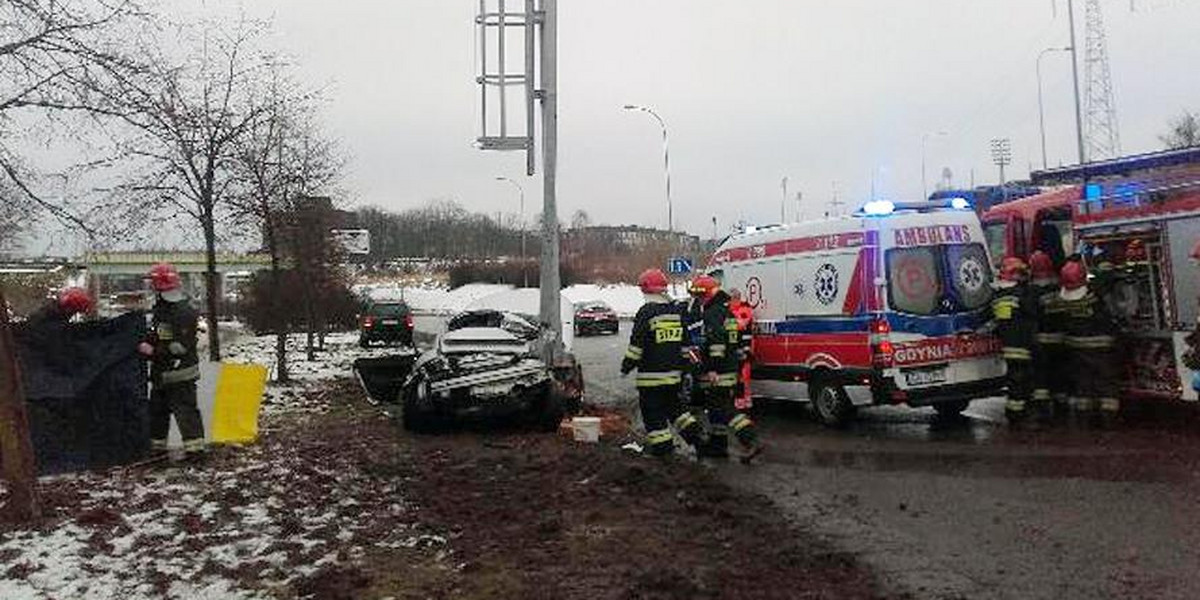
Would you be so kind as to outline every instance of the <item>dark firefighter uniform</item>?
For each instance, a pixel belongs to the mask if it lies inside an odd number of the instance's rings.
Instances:
[[[1006,381],[1007,391],[1006,414],[1011,418],[1018,419],[1024,417],[1034,391],[1034,353],[1037,330],[1037,300],[1029,286],[1022,282],[1010,287],[998,289],[991,302],[998,335],[1002,343],[1002,353],[1007,369]]]
[[[710,425],[707,454],[717,456],[727,453],[730,431],[744,447],[756,454],[759,448],[754,425],[750,418],[735,407],[734,396],[737,385],[740,366],[741,340],[737,320],[729,310],[729,295],[719,290],[705,301],[703,310],[704,338],[701,350],[704,376],[701,381]]]
[[[683,316],[683,321],[685,329],[685,340],[682,352],[685,362],[685,383],[689,407],[699,416],[703,416],[706,403],[703,390],[700,385],[701,381],[703,365],[701,349],[704,344],[704,321],[703,302],[702,298],[693,296],[686,301],[680,302],[676,305]]]
[[[1096,293],[1089,290],[1080,299],[1060,299],[1064,315],[1065,343],[1070,355],[1071,375],[1074,397],[1070,399],[1072,408],[1081,411],[1100,410],[1105,413],[1114,414],[1120,410],[1118,364],[1115,345],[1115,326],[1104,302]]]
[[[184,450],[191,456],[204,451],[205,443],[202,419],[198,408],[196,383],[200,376],[197,349],[197,313],[186,301],[170,302],[160,299],[154,306],[150,335],[147,342],[154,348],[150,356],[151,384],[150,421],[152,449],[160,452],[166,450],[171,415],[174,415],[183,441]]]
[[[1035,355],[1036,385],[1034,396],[1035,401],[1048,403],[1055,414],[1065,414],[1068,398],[1071,394],[1071,378],[1064,375],[1063,371],[1069,358],[1069,353],[1066,347],[1066,305],[1059,295],[1059,287],[1056,281],[1050,280],[1044,285],[1034,285],[1033,289],[1038,301],[1037,326],[1037,351]]]
[[[636,383],[643,420],[647,431],[647,444],[650,454],[659,456],[671,454],[674,447],[673,437],[670,426],[672,421],[684,440],[693,445],[699,444],[702,429],[698,419],[680,406],[679,398],[685,364],[683,351],[685,332],[682,315],[677,305],[664,295],[647,295],[647,302],[639,310],[635,317],[629,345],[621,365],[622,375],[637,369]]]

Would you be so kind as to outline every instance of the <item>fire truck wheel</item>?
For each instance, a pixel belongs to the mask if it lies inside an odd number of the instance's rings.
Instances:
[[[823,424],[832,427],[845,427],[853,418],[856,411],[845,390],[842,386],[830,383],[818,383],[813,384],[810,395],[814,412]]]
[[[934,404],[933,407],[940,417],[958,417],[962,412],[968,408],[970,401],[965,399],[951,401]]]

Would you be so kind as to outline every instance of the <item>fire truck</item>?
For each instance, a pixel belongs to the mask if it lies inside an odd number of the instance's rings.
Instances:
[[[1200,267],[1190,264],[1189,252],[1200,236],[1200,147],[1182,150],[1165,151],[1036,172],[1031,175],[1034,184],[1047,187],[1044,193],[993,207],[981,219],[993,261],[1008,256],[1028,257],[1033,251],[1043,250],[1059,265],[1072,253],[1081,253],[1095,275],[1104,261],[1115,268],[1102,291],[1106,304],[1120,322],[1125,359],[1124,396],[1131,399],[1198,400],[1190,385],[1193,375],[1180,360],[1187,348],[1185,338],[1197,322],[1200,287]]]

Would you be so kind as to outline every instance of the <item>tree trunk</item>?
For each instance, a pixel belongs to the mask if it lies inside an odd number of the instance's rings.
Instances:
[[[272,303],[277,305],[283,293],[282,276],[280,265],[280,260],[275,228],[270,212],[268,211],[264,220],[266,243],[271,262],[272,289],[271,293]],[[280,382],[286,382],[290,381],[287,357],[287,343],[289,335],[289,322],[285,315],[286,311],[276,310],[276,380]]]
[[[7,304],[1,289],[0,292],[0,471],[9,488],[8,516],[16,521],[32,520],[41,514],[37,495],[35,459],[30,434],[26,403],[9,322]]]
[[[206,312],[208,323],[209,357],[211,361],[216,362],[221,358],[218,326],[218,308],[220,289],[216,264],[216,254],[215,217],[211,209],[204,211],[202,226],[205,240],[206,266]]]

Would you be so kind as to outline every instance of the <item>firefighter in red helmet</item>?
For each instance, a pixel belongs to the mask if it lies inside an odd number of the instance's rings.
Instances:
[[[1061,270],[1059,300],[1061,304],[1071,386],[1069,403],[1072,412],[1081,417],[1095,415],[1097,411],[1105,423],[1114,420],[1120,409],[1118,367],[1115,344],[1116,327],[1103,300],[1089,287],[1087,267],[1079,260],[1068,260]]]
[[[667,276],[659,269],[651,269],[642,273],[637,281],[646,301],[636,314],[628,348],[621,363],[622,376],[637,369],[636,384],[639,395],[640,409],[647,433],[648,454],[659,456],[671,455],[675,446],[671,427],[672,423],[684,440],[697,447],[701,442],[702,428],[696,416],[680,407],[680,393],[685,365],[683,345],[685,338],[683,316],[678,306],[666,294],[669,283]]]
[[[1031,287],[1036,304],[1037,316],[1037,331],[1034,357],[1035,387],[1033,394],[1034,403],[1049,412],[1049,416],[1065,414],[1067,395],[1066,380],[1054,371],[1065,362],[1065,335],[1062,328],[1063,316],[1060,311],[1058,271],[1049,255],[1039,250],[1030,255]]]
[[[734,289],[729,292],[730,298],[729,307],[738,325],[740,339],[739,350],[739,378],[735,401],[736,408],[743,411],[748,410],[752,407],[751,391],[750,387],[752,370],[751,363],[751,353],[754,315],[752,307],[744,301],[740,290]]]
[[[197,343],[198,314],[187,301],[178,271],[171,264],[161,263],[151,267],[148,278],[156,296],[149,337],[139,345],[139,351],[151,364],[150,426],[152,453],[165,456],[171,416],[175,416],[188,460],[196,463],[202,459],[206,448],[202,419],[197,404],[197,381],[200,376]]]
[[[1002,353],[1007,369],[1006,381],[1007,395],[1005,411],[1010,423],[1015,424],[1026,419],[1034,388],[1034,355],[1037,320],[1037,302],[1028,283],[1029,269],[1025,262],[1019,258],[1009,256],[1002,261],[995,294],[992,301],[992,310],[997,333],[1003,345]]]
[[[741,340],[737,321],[729,309],[729,296],[721,290],[719,282],[711,276],[703,275],[693,280],[692,291],[701,299],[703,310],[703,339],[699,351],[701,364],[700,387],[703,393],[709,421],[709,438],[703,449],[702,456],[718,458],[728,455],[728,440],[731,433],[744,449],[743,462],[749,462],[762,452],[763,447],[757,438],[756,428],[749,416],[736,408],[734,396],[738,381]]]
[[[87,315],[93,312],[94,305],[91,297],[85,289],[77,287],[63,288],[52,300],[48,300],[42,307],[29,317],[29,323],[66,323],[72,320],[77,315]]]

